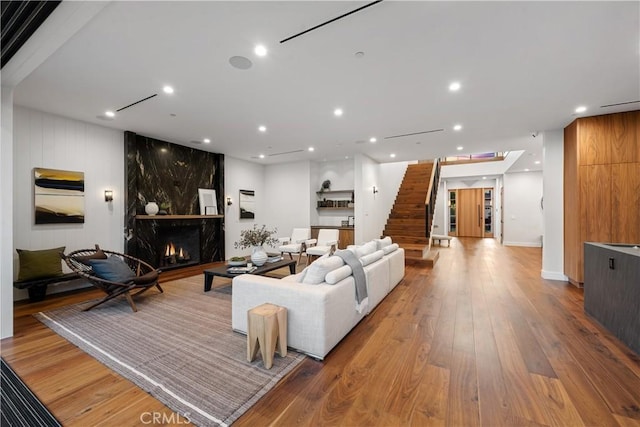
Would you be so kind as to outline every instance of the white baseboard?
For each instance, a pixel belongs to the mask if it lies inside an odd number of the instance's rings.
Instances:
[[[567,276],[560,272],[549,271],[541,270],[541,276],[542,278],[547,280],[564,281],[568,282],[568,280],[569,280]]]
[[[530,247],[542,247],[541,243],[539,242],[518,242],[504,241],[503,244],[505,246],[511,246]]]

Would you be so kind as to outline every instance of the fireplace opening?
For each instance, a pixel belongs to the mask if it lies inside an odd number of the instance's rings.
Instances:
[[[158,264],[160,269],[165,271],[176,268],[180,268],[192,265],[196,265],[200,263],[200,228],[197,226],[173,226],[171,227],[160,227],[158,230]]]

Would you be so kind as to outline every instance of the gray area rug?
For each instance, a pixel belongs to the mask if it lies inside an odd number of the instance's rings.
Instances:
[[[88,303],[84,303],[34,315],[41,321],[57,333],[151,394],[181,416],[200,426],[229,425],[267,393],[278,381],[302,362],[305,356],[289,351],[287,357],[274,356],[274,364],[270,370],[265,369],[260,356],[251,363],[246,361],[246,337],[231,330],[231,295],[221,292],[203,292],[201,285],[195,286],[191,283],[177,281],[161,285],[166,293],[160,294],[151,290],[136,299],[138,313],[133,313],[125,299],[117,299],[86,312],[81,311]]]

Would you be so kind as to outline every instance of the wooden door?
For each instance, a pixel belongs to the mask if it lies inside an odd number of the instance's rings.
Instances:
[[[463,237],[483,237],[483,188],[476,188],[472,189],[458,189],[458,206],[457,206],[459,230],[458,231],[458,236]]]

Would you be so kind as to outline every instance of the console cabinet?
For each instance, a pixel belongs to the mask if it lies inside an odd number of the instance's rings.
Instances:
[[[353,245],[355,240],[354,230],[354,226],[341,227],[343,226],[311,226],[311,238],[317,239],[318,235],[320,229],[339,229],[338,244],[338,249],[345,249],[349,245]]]

